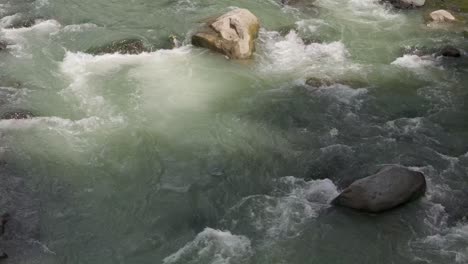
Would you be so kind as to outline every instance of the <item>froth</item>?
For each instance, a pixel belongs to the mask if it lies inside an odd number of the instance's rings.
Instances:
[[[349,53],[342,42],[337,41],[329,43],[315,43],[305,44],[304,42],[295,31],[292,31],[284,37],[277,32],[271,31],[270,32],[262,31],[260,37],[262,46],[260,48],[260,71],[268,73],[281,73],[290,74],[296,77],[304,77],[311,74],[324,73],[330,75],[342,73],[351,69],[352,65],[347,60]]]
[[[10,45],[10,49],[12,49],[14,55],[20,57],[27,56],[31,56],[24,50],[28,45],[28,37],[46,37],[59,31],[61,27],[60,23],[55,20],[48,20],[44,21],[40,21],[31,27],[25,28],[12,28],[8,29],[2,28],[1,31],[2,35],[10,42],[14,45]]]
[[[295,237],[301,234],[305,222],[318,216],[320,211],[329,207],[329,202],[338,195],[337,188],[330,179],[307,181],[290,176],[287,177],[281,178],[276,182],[278,186],[275,195],[257,195],[246,197],[231,209],[227,216],[235,219],[230,219],[233,228],[248,228],[259,237],[265,238],[267,243],[271,243],[270,239]]]
[[[124,67],[136,68],[142,65],[147,65],[161,60],[161,58],[173,54],[185,54],[189,51],[186,47],[181,49],[168,51],[161,51],[150,53],[143,53],[138,55],[108,54],[96,56],[89,54],[68,52],[60,66],[62,73],[69,79],[70,83],[68,87],[62,91],[62,95],[69,99],[79,101],[79,107],[89,115],[113,115],[112,104],[106,100],[104,96],[98,92],[99,88],[97,84],[91,80],[100,76],[112,74],[120,74],[119,71]]]
[[[167,257],[163,261],[164,264],[174,264],[178,263],[189,264],[196,264],[200,263],[213,264],[237,264],[244,263],[252,255],[251,242],[246,236],[233,235],[231,232],[227,231],[216,230],[211,228],[206,228],[205,230],[198,234],[194,240],[190,242],[173,254]]]
[[[425,67],[435,66],[435,61],[429,57],[422,57],[415,55],[405,55],[403,56],[398,58],[390,64],[397,66],[414,70],[421,69]]]

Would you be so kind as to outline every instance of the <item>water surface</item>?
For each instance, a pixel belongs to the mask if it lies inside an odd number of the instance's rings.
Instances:
[[[0,0],[1,38],[9,42],[8,51],[0,53],[0,112],[4,113],[13,109],[26,109],[38,116],[29,120],[0,120],[0,156],[8,170],[26,180],[38,202],[40,236],[28,243],[40,245],[39,252],[20,258],[11,254],[10,263],[127,263],[202,264],[407,263],[468,263],[468,118],[468,62],[466,53],[459,59],[436,57],[430,55],[448,43],[467,52],[466,30],[463,22],[453,27],[428,27],[424,19],[437,3],[418,10],[395,10],[374,0],[316,0],[313,5],[284,6],[273,0],[173,0]],[[379,216],[373,216],[329,207],[328,202],[353,180],[372,174],[381,166],[396,163],[424,172],[429,182],[428,194],[423,199]],[[262,26],[254,59],[248,63],[239,63],[189,45],[190,35],[205,18],[221,14],[235,7],[248,8],[260,18]],[[154,51],[137,55],[106,54],[95,56],[84,52],[119,39],[141,38]],[[14,20],[26,18],[38,18],[31,28],[8,28]],[[317,87],[305,84],[310,77],[337,82]],[[168,39],[173,34],[185,43],[181,48],[169,49]],[[462,6],[454,14],[463,21],[467,15],[459,0],[446,4]]]

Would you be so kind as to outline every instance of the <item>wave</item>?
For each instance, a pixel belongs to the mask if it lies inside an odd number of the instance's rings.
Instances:
[[[290,176],[281,178],[277,182],[277,186],[276,195],[257,195],[246,197],[230,209],[224,221],[233,230],[246,230],[269,243],[271,239],[291,238],[300,235],[302,229],[307,221],[318,216],[321,211],[329,207],[329,202],[339,194],[337,188],[330,179],[307,181]]]
[[[164,264],[175,264],[179,263],[184,264],[196,264],[200,263],[211,264],[237,264],[246,263],[252,254],[251,243],[247,237],[238,235],[233,235],[231,232],[227,231],[216,230],[211,228],[207,228],[197,235],[194,240],[190,242],[173,254],[167,257],[163,261]]]

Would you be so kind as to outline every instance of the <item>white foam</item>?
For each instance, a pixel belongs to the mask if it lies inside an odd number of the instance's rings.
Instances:
[[[13,15],[7,16],[6,16],[0,19],[0,28],[4,28],[10,26],[22,16],[18,13]]]
[[[68,87],[62,91],[62,95],[67,99],[78,100],[80,108],[89,115],[104,115],[111,116],[115,114],[111,104],[99,91],[99,86],[93,79],[108,75],[118,74],[121,69],[125,67],[129,67],[135,69],[127,73],[121,74],[129,74],[128,78],[133,78],[142,82],[150,76],[154,76],[157,72],[146,72],[146,69],[151,69],[150,66],[155,64],[160,65],[171,62],[171,59],[179,56],[184,56],[190,52],[190,48],[186,47],[173,50],[163,50],[155,52],[138,54],[139,55],[114,54],[94,55],[78,52],[79,53],[68,52],[60,66],[61,72],[69,79],[70,83]]]
[[[242,215],[241,219],[230,219],[234,227],[238,226],[242,228],[249,226],[261,237],[265,237],[267,244],[272,239],[289,237],[288,238],[299,236],[305,223],[309,220],[318,216],[320,211],[329,207],[329,202],[338,195],[337,187],[328,179],[307,181],[290,176],[281,178],[277,181],[278,185],[277,195],[273,196],[265,195],[256,195],[247,197],[231,208],[228,215],[237,216]]]
[[[65,26],[62,30],[64,32],[81,32],[86,31],[92,29],[98,28],[99,27],[95,24],[91,23],[85,23],[83,24],[77,24],[69,25]]]
[[[2,31],[5,35],[6,37],[10,39],[14,39],[21,38],[24,33],[29,32],[34,32],[40,34],[49,34],[57,32],[61,27],[60,23],[58,21],[54,20],[46,20],[44,21],[40,21],[34,25],[30,27],[16,28],[6,29],[2,29]]]
[[[399,20],[403,22],[405,18],[401,15],[392,11],[393,10],[384,4],[382,4],[380,0],[318,0],[314,3],[317,5],[334,11],[340,18],[345,19],[352,20],[355,22],[366,23],[370,23],[374,21],[380,22],[383,20]]]
[[[362,101],[361,97],[369,92],[366,88],[361,88],[355,89],[343,84],[333,84],[333,85],[321,87],[320,89],[313,89],[313,93],[319,96],[333,97],[338,101],[342,103],[359,107],[361,105]]]
[[[40,37],[47,37],[59,31],[61,27],[60,23],[55,20],[47,20],[45,21],[41,21],[37,23],[31,27],[23,28],[11,28],[7,29],[3,28],[1,30],[2,35],[10,42],[14,44],[9,46],[13,51],[13,55],[20,57],[30,56],[24,49],[29,45],[28,40],[30,36],[35,38]]]
[[[420,117],[417,117],[413,118],[403,118],[386,122],[386,127],[391,130],[402,134],[409,134],[417,132],[422,128],[423,123],[423,119]]]
[[[353,66],[348,60],[349,53],[342,42],[337,41],[329,43],[317,43],[305,44],[304,42],[295,31],[292,31],[284,37],[277,32],[273,31],[261,31],[260,37],[261,43],[261,47],[259,48],[260,62],[259,66],[261,71],[269,74],[280,73],[289,74],[296,77],[306,77],[312,74],[319,74],[322,72],[329,75],[334,73],[339,74],[351,70]]]
[[[442,256],[444,256],[452,261],[456,263],[468,263],[468,224],[462,224],[457,226],[450,228],[439,234],[428,236],[421,240],[420,243],[421,243],[432,248],[437,248]]]
[[[403,56],[398,58],[390,64],[397,66],[414,70],[422,69],[422,68],[434,66],[436,65],[435,60],[430,57],[426,56],[422,57],[415,55],[405,55]]]
[[[318,31],[323,27],[328,27],[330,26],[325,20],[314,18],[311,19],[301,20],[297,22],[296,23],[297,27],[300,32],[312,33],[316,33]]]
[[[207,228],[205,230],[198,234],[194,240],[185,245],[185,246],[163,260],[163,264],[174,264],[178,263],[183,264],[196,264],[200,263],[209,264],[224,264],[245,263],[252,254],[251,243],[247,237],[232,234],[228,231],[223,231]]]
[[[0,130],[6,131],[27,130],[36,128],[41,129],[52,130],[61,134],[76,135],[83,133],[95,131],[96,129],[105,127],[111,125],[118,125],[124,123],[124,119],[120,116],[116,116],[109,119],[105,119],[94,116],[77,120],[72,120],[59,117],[38,117],[27,119],[20,119],[0,120]]]

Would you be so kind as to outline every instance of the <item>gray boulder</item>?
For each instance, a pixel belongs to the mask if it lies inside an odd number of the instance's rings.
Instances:
[[[247,59],[251,58],[255,49],[255,41],[258,35],[260,26],[258,18],[248,10],[244,9],[235,9],[209,22],[198,32],[192,36],[192,44],[195,46],[207,48],[225,55],[232,59]]]
[[[337,197],[332,202],[333,205],[342,206],[373,213],[377,213],[391,209],[420,197],[425,194],[426,186],[425,176],[421,172],[413,171],[407,168],[399,166],[387,166],[380,170],[378,173],[356,181],[348,187]]]

